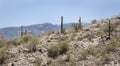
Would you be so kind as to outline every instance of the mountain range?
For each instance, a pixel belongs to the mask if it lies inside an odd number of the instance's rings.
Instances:
[[[60,29],[60,25],[56,25],[49,23],[45,23],[41,24],[36,24],[22,27],[25,29],[23,30],[28,30],[26,31],[34,36],[37,36],[42,34],[51,30],[59,31]],[[4,36],[5,39],[12,39],[17,37],[20,36],[21,31],[21,27],[7,27],[3,28],[0,28],[0,34]],[[73,23],[66,23],[68,24],[64,24],[64,28],[67,29],[71,29],[71,24]],[[89,25],[89,23],[83,23],[84,26]]]

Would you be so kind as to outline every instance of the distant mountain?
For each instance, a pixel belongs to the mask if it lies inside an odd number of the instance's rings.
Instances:
[[[42,24],[37,24],[28,26],[24,26],[24,30],[25,30],[29,31],[27,32],[35,36],[41,35],[42,34],[48,31],[52,30],[59,31],[60,29],[60,25],[54,25],[50,23],[46,23]],[[20,31],[21,33],[20,29],[21,31],[20,27],[7,27],[5,28],[0,28],[0,34],[2,35],[7,39],[12,39],[16,37],[20,36]],[[64,24],[64,28],[66,29],[70,29],[71,28],[71,24],[73,23],[67,23],[69,24]],[[83,25],[85,26],[89,24],[90,23],[84,23]]]

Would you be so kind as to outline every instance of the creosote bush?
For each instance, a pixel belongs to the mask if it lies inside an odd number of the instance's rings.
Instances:
[[[102,57],[102,61],[104,61],[104,63],[107,63],[112,60],[112,56],[109,54],[104,54]]]
[[[105,49],[106,53],[112,52],[116,52],[118,46],[119,47],[120,46],[119,41],[120,43],[119,39],[117,40],[111,40],[110,44],[108,44],[108,45]]]
[[[78,23],[73,23],[71,26],[73,30],[78,31],[79,30],[78,25]]]
[[[7,42],[8,45],[20,45],[22,43],[22,39],[20,38],[15,38],[15,39],[8,41]]]
[[[30,51],[31,52],[35,52],[36,50],[36,45],[39,44],[38,39],[36,37],[32,37],[26,45],[26,46]]]
[[[93,34],[88,34],[83,38],[86,38],[91,41],[94,37],[95,39],[95,35]]]
[[[48,50],[48,56],[51,57],[55,58],[56,57],[67,52],[69,50],[69,46],[68,42],[60,42],[57,44],[53,45],[52,44]]]
[[[114,57],[110,54],[116,52],[117,50],[120,46],[119,41],[120,43],[120,40],[118,39],[114,39],[116,40],[111,40],[109,44],[106,46],[102,45],[98,46],[90,46],[87,48],[82,50],[81,52],[81,56],[84,60],[85,59],[89,56],[91,55],[95,57],[102,57],[101,60],[102,61],[104,61],[106,63],[112,60],[113,58]]]
[[[32,40],[32,35],[28,34],[25,35],[24,34],[22,38],[23,42],[28,42],[31,38]]]
[[[10,55],[5,51],[7,50],[9,46],[7,44],[5,47],[4,45],[1,49],[0,47],[0,65],[6,62],[5,61],[5,60],[10,58]]]
[[[92,24],[96,24],[97,22],[97,20],[95,19],[91,21]]]
[[[111,21],[110,25],[111,29],[110,30],[111,32],[115,30],[118,26],[119,25],[113,24]],[[109,24],[106,24],[104,27],[104,32],[108,32],[109,30],[109,26],[108,28]]]
[[[25,34],[27,35],[23,35],[23,37],[18,37],[12,40],[7,41],[7,44],[12,45],[18,45],[26,43],[30,41],[30,39],[34,38],[29,34]]]
[[[39,57],[35,57],[36,60],[35,65],[36,66],[41,66],[42,60],[43,59]]]
[[[55,31],[53,30],[51,30],[47,32],[43,35],[48,35],[48,36],[55,33]]]

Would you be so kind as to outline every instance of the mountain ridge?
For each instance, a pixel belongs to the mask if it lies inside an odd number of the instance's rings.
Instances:
[[[36,24],[25,26],[24,25],[24,30],[25,30],[29,31],[27,32],[35,36],[41,35],[42,34],[51,30],[59,31],[60,29],[60,25],[58,24],[59,25],[55,24],[54,24],[46,22],[47,23],[40,24]],[[20,29],[21,31],[20,27],[6,27],[4,28],[0,28],[0,34],[2,35],[7,39],[12,39],[17,37],[20,36]],[[68,23],[64,24],[64,26],[65,29],[70,29],[71,28],[71,24],[73,23]],[[83,23],[84,26],[88,25],[88,23]]]

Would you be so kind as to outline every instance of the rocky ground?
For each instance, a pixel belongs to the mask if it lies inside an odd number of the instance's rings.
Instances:
[[[22,38],[17,38],[13,40],[4,42],[5,44],[4,46],[0,47],[0,62],[1,66],[120,66],[120,26],[120,19],[118,18],[113,18],[109,19],[111,23],[111,40],[108,39],[108,19],[105,19],[97,22],[88,26],[84,27],[78,31],[70,30],[66,30],[66,33],[62,34],[56,33],[58,32],[53,32],[47,33],[38,37],[33,37],[29,35],[25,36]],[[0,40],[4,41],[1,39],[0,39]],[[60,45],[64,44],[63,45],[63,46]],[[53,47],[55,48],[50,48]],[[61,49],[61,48],[62,46],[62,50]],[[58,49],[59,47],[60,49]],[[61,51],[63,50],[65,51]]]

